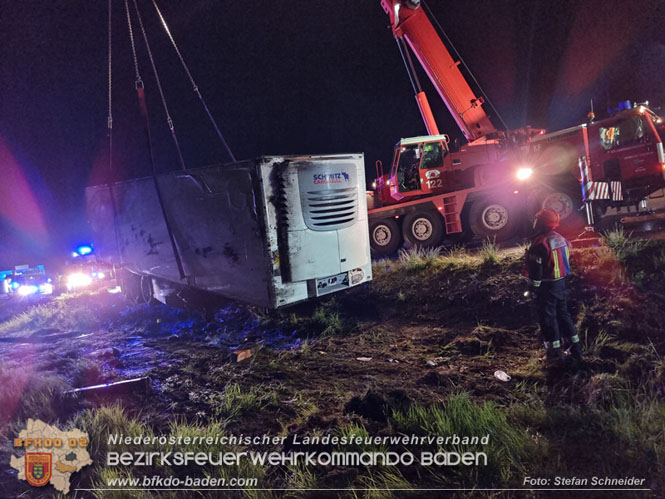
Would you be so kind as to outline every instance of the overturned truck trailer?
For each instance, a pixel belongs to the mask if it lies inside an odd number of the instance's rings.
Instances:
[[[265,157],[226,165],[194,169],[90,187],[86,191],[87,208],[98,259],[115,265],[124,294],[135,298],[176,304],[191,291],[203,291],[264,307],[277,308],[358,285],[372,279],[365,193],[364,163],[363,154],[343,155]]]

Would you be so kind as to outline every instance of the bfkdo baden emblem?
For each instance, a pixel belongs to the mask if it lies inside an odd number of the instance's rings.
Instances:
[[[51,477],[52,467],[52,453],[25,453],[25,471],[26,479],[30,485],[40,487],[48,484]]]

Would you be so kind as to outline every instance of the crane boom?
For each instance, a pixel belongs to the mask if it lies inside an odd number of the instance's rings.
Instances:
[[[482,107],[483,99],[475,95],[458,67],[459,62],[455,62],[417,0],[381,0],[381,5],[389,16],[394,36],[399,39],[405,39],[416,56],[459,127],[469,142],[473,142],[497,131]]]

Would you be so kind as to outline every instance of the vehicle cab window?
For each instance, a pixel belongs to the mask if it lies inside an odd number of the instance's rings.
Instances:
[[[428,169],[439,168],[443,166],[443,161],[446,150],[443,147],[441,142],[424,143],[423,155],[420,167],[422,169]]]
[[[633,145],[640,143],[645,139],[646,133],[644,123],[641,116],[637,116],[619,121],[612,126],[599,128],[600,140],[601,146],[606,150],[616,149]]]
[[[419,167],[422,156],[422,144],[405,145],[401,148],[396,172],[397,180],[400,192],[416,190],[420,189]]]

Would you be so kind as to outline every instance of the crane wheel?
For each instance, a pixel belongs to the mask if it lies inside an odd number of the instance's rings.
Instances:
[[[385,218],[370,223],[370,247],[373,254],[379,257],[383,257],[391,255],[396,252],[403,242],[401,232],[397,223],[393,218]]]
[[[473,202],[469,212],[469,225],[473,233],[478,236],[490,238],[496,241],[502,241],[508,239],[514,235],[519,226],[519,216],[515,207],[508,203],[487,199],[480,199]]]
[[[413,247],[417,246],[425,248],[440,246],[445,230],[442,216],[433,211],[422,211],[411,213],[404,217],[402,228],[405,240]]]
[[[536,189],[529,194],[527,201],[529,221],[533,223],[536,214],[540,209],[547,208],[552,209],[560,215],[561,230],[565,232],[577,233],[585,227],[586,221],[583,212],[579,211],[578,208],[581,202],[573,192],[573,188],[557,187],[544,187]]]

